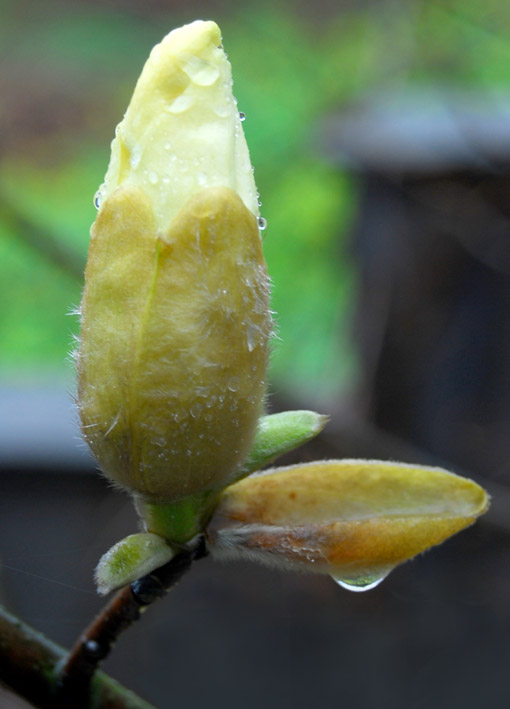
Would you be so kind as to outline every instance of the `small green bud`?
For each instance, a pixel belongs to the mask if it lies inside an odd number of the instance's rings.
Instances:
[[[237,479],[245,477],[255,471],[272,462],[278,457],[304,444],[320,433],[328,422],[330,417],[306,410],[296,410],[267,415],[260,418],[256,435],[250,452]]]
[[[95,578],[98,591],[102,595],[134,581],[148,574],[167,563],[174,557],[175,552],[161,537],[151,533],[137,533],[129,536],[120,541],[102,556],[96,569]]]

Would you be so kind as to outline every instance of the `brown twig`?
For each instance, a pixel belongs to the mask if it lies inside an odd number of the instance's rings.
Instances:
[[[167,564],[119,591],[80,637],[74,647],[69,653],[0,607],[0,682],[41,709],[153,709],[155,708],[98,670],[99,663],[106,658],[119,635],[138,619],[146,607],[166,594],[182,577],[189,569],[193,561],[206,555],[205,541],[198,538],[194,546],[179,553]]]
[[[117,593],[80,637],[66,659],[61,668],[55,707],[73,707],[73,709],[89,709],[93,690],[92,680],[100,663],[107,657],[120,634],[139,618],[144,609],[158,599],[163,597],[182,577],[189,569],[193,561],[206,555],[204,541],[200,540],[192,549],[183,551],[174,557],[170,562],[144,577],[121,589]]]
[[[59,668],[66,657],[66,651],[0,607],[0,681],[35,706],[44,709],[54,709],[56,705],[55,698],[56,684]],[[90,704],[97,709],[155,709],[152,705],[146,702],[100,671],[94,678],[94,704]],[[69,709],[74,705],[68,704]]]

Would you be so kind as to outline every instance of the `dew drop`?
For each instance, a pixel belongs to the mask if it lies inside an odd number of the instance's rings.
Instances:
[[[133,170],[137,168],[140,163],[142,154],[142,150],[138,144],[133,150],[131,153],[130,158],[130,166]]]
[[[239,117],[240,121],[245,121],[246,117],[246,114],[243,112],[239,112]]]
[[[152,184],[157,184],[159,180],[159,178],[158,174],[154,171],[150,171],[149,174],[149,182]]]
[[[224,118],[228,116],[230,112],[229,109],[228,105],[223,104],[219,104],[219,105],[214,107],[214,111],[217,116],[221,118]]]
[[[196,419],[199,418],[203,410],[203,406],[200,402],[196,402],[191,405],[190,409],[190,413],[192,417],[192,418]]]
[[[355,576],[347,578],[331,574],[334,581],[343,588],[349,591],[356,592],[362,592],[371,590],[375,588],[387,577],[391,570],[391,569],[385,571],[372,574],[364,574],[359,576]]]
[[[267,225],[267,221],[263,217],[259,217],[258,220],[258,226],[260,231],[262,231],[266,229]]]
[[[102,203],[103,191],[105,188],[105,183],[103,182],[99,187],[95,194],[93,199],[93,203],[96,209],[99,209]]]
[[[194,78],[195,83],[201,86],[209,86],[215,83],[219,77],[219,70],[215,67],[210,65],[203,68]]]
[[[183,67],[183,68],[193,82],[200,86],[210,86],[216,82],[220,75],[219,69],[216,66],[196,57],[192,55]]]
[[[208,408],[209,409],[216,405],[217,397],[215,394],[209,396],[205,403],[207,409]]]
[[[181,94],[165,109],[171,113],[178,114],[182,113],[188,110],[192,106],[193,102],[193,97],[185,94]]]
[[[256,328],[250,323],[248,323],[247,330],[247,343],[248,351],[251,352],[253,351],[256,345]]]
[[[229,379],[227,387],[231,392],[237,392],[239,388],[239,377],[235,376],[233,376]],[[232,406],[231,409],[232,411]]]

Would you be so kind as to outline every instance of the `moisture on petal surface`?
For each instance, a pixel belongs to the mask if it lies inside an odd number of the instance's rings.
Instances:
[[[144,68],[123,121],[118,125],[109,167],[98,197],[99,214],[92,228],[83,299],[81,337],[77,356],[79,409],[84,436],[107,476],[149,502],[167,503],[224,486],[237,475],[251,447],[263,409],[268,348],[272,325],[269,304],[269,282],[262,252],[255,185],[248,152],[232,90],[231,71],[216,23],[198,21],[170,33],[152,52]]]
[[[231,66],[222,48],[220,30],[213,21],[197,21],[172,31],[152,51],[144,67],[123,120],[117,127],[109,167],[98,196],[101,204],[121,184],[140,187],[150,196],[158,228],[166,229],[188,198],[205,186],[229,186],[237,192],[247,207],[257,217],[259,213],[257,194],[247,146],[242,128],[236,101],[233,96]]]
[[[82,335],[79,364],[79,396],[83,433],[106,473],[123,486],[156,500],[170,500],[205,490],[228,478],[248,453],[262,407],[271,320],[268,307],[268,282],[255,218],[231,189],[211,188],[193,196],[167,233],[153,240],[151,230],[154,220],[147,197],[137,189],[123,188],[108,199],[95,224],[89,256],[83,302]]]

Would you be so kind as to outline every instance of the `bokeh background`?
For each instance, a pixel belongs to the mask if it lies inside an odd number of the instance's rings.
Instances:
[[[221,566],[202,560],[179,587],[120,640],[105,669],[158,707],[279,708],[330,707],[434,709],[505,706],[510,644],[510,218],[510,5],[500,0],[348,0],[305,2],[230,2],[0,0],[0,599],[13,611],[61,644],[70,645],[101,604],[91,583],[95,562],[109,546],[138,527],[129,500],[106,486],[79,440],[72,403],[73,373],[68,356],[78,324],[70,312],[79,303],[94,197],[108,163],[109,145],[149,50],[170,29],[199,17],[219,22],[234,74],[234,83],[268,224],[264,246],[272,280],[278,331],[271,363],[270,408],[314,408],[332,414],[331,424],[318,440],[299,452],[299,459],[358,456],[441,464],[483,482],[494,496],[491,511],[479,524],[423,558],[395,571],[376,591],[351,595],[326,578],[286,575],[242,564]],[[2,706],[19,706],[18,700],[4,697]]]

